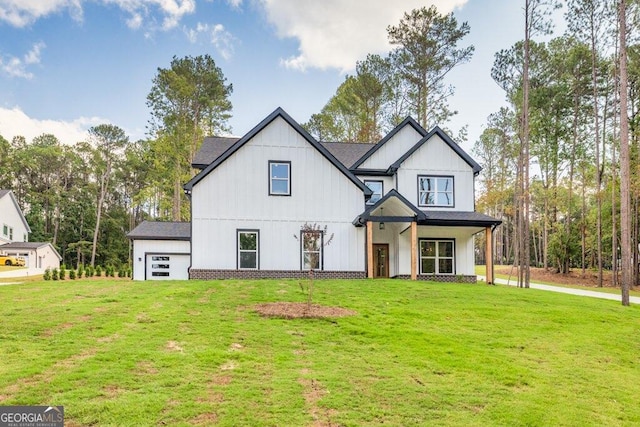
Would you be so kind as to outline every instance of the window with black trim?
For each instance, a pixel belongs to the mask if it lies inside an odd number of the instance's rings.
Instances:
[[[269,195],[291,196],[291,162],[287,161],[269,161]]]
[[[323,263],[324,233],[321,231],[301,231],[301,266],[303,270],[323,270]]]
[[[454,240],[420,239],[419,243],[420,257],[420,274],[455,274],[455,249]]]
[[[366,204],[369,205],[373,205],[382,198],[383,194],[383,181],[373,180],[365,180],[364,183],[373,193],[369,199]]]
[[[259,230],[237,230],[237,269],[259,269]]]
[[[418,176],[418,203],[420,207],[454,207],[454,178],[451,176]]]

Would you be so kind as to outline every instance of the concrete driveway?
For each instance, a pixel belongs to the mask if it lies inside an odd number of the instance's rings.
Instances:
[[[28,277],[38,275],[44,275],[44,269],[28,268],[23,268],[19,269],[6,271],[0,271],[0,278],[13,278]]]
[[[621,295],[595,291],[547,285],[530,282],[530,288],[556,292],[574,295],[591,297],[612,300],[617,301],[621,303]],[[496,284],[500,284],[513,286],[517,286],[517,280],[512,280],[508,281],[500,278],[495,279]],[[640,297],[630,296],[630,303],[636,304],[640,304]],[[486,280],[486,276],[478,276],[478,280]]]

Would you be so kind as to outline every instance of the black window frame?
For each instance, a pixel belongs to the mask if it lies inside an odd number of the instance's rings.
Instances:
[[[420,238],[418,241],[418,253],[419,273],[422,275],[456,275],[456,242],[454,238]],[[436,255],[433,257],[422,257],[422,242],[435,242],[436,246]],[[453,253],[452,257],[439,257],[439,248],[438,244],[442,242],[447,242],[452,244],[452,249]],[[451,259],[452,263],[452,271],[449,273],[443,273],[439,271],[439,259]],[[423,258],[431,258],[435,260],[435,271],[431,273],[425,273],[423,270]]]
[[[319,253],[318,268],[312,268],[312,270],[317,271],[324,271],[324,231],[320,230],[315,231],[307,230],[301,230],[300,235],[300,269],[304,271],[309,271],[305,264],[305,253],[317,252]],[[320,233],[320,242],[318,251],[309,251],[305,250],[305,234],[315,234]]]
[[[236,270],[260,270],[260,229],[236,229]],[[240,233],[250,233],[256,235],[256,249],[252,250],[240,249]],[[244,252],[256,252],[256,267],[241,267],[241,250]]]
[[[270,196],[291,196],[292,192],[292,168],[291,161],[281,160],[268,160],[268,191]],[[288,193],[273,192],[273,179],[282,180],[279,178],[274,178],[271,173],[272,169],[272,165],[287,165],[288,169],[288,176],[287,181],[288,187]]]
[[[384,196],[384,181],[382,180],[364,180],[364,182],[365,186],[366,186],[372,190],[372,194],[371,199],[367,200],[366,205],[372,205],[374,204]],[[369,183],[379,183],[380,185],[380,198],[376,200],[372,201],[373,197],[376,193],[373,193],[373,189],[371,189],[367,184]]]
[[[417,175],[417,198],[418,206],[421,207],[428,208],[432,207],[437,208],[455,208],[455,177],[452,175],[436,175],[431,174],[427,175]],[[431,178],[440,179],[442,178],[451,179],[451,205],[433,204],[423,204],[421,201],[421,179],[425,178],[427,179]],[[437,189],[437,183],[436,188],[433,192],[435,193],[435,200],[437,201],[438,197],[437,196],[439,193]]]

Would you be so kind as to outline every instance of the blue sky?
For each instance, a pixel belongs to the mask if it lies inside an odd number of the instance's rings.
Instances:
[[[469,124],[469,141],[461,145],[470,150],[488,116],[504,104],[504,94],[489,76],[494,53],[522,38],[522,1],[507,0],[187,0],[0,0],[0,134],[8,139],[21,134],[29,140],[45,132],[54,134],[65,143],[73,143],[84,138],[87,127],[102,123],[111,123],[123,128],[133,140],[144,137],[150,114],[145,101],[158,67],[167,68],[173,56],[211,54],[233,88],[233,117],[230,121],[233,135],[243,135],[279,105],[300,123],[319,111],[358,61],[370,53],[385,54],[389,48],[386,42],[386,25],[396,25],[404,11],[434,3],[444,13],[453,10],[458,20],[468,22],[472,30],[464,42],[477,48],[472,61],[453,70],[448,79],[457,89],[450,103],[459,113],[449,126],[454,130]]]

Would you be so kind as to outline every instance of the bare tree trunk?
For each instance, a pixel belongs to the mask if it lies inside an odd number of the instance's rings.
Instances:
[[[96,223],[93,236],[92,252],[91,257],[91,266],[95,266],[95,261],[97,250],[97,242],[99,233],[99,229],[101,220],[102,210],[107,189],[108,185],[108,177],[110,173],[110,164],[107,164],[106,171],[101,177],[100,188],[100,192],[97,205],[96,216]]]
[[[529,212],[530,203],[529,184],[529,163],[530,159],[529,146],[529,77],[530,54],[531,20],[532,5],[529,0],[525,0],[525,29],[524,52],[523,77],[523,94],[522,117],[522,164],[523,170],[521,187],[522,191],[521,198],[521,214],[522,226],[519,237],[521,241],[521,248],[522,250],[520,260],[521,271],[519,275],[519,286],[529,288],[530,278],[530,235]]]
[[[620,114],[620,174],[621,180],[620,185],[621,221],[621,268],[622,272],[621,287],[622,305],[629,306],[629,293],[631,282],[633,277],[632,270],[631,225],[630,186],[630,164],[629,141],[628,95],[627,53],[626,34],[627,30],[626,21],[626,0],[619,0],[619,50]]]

